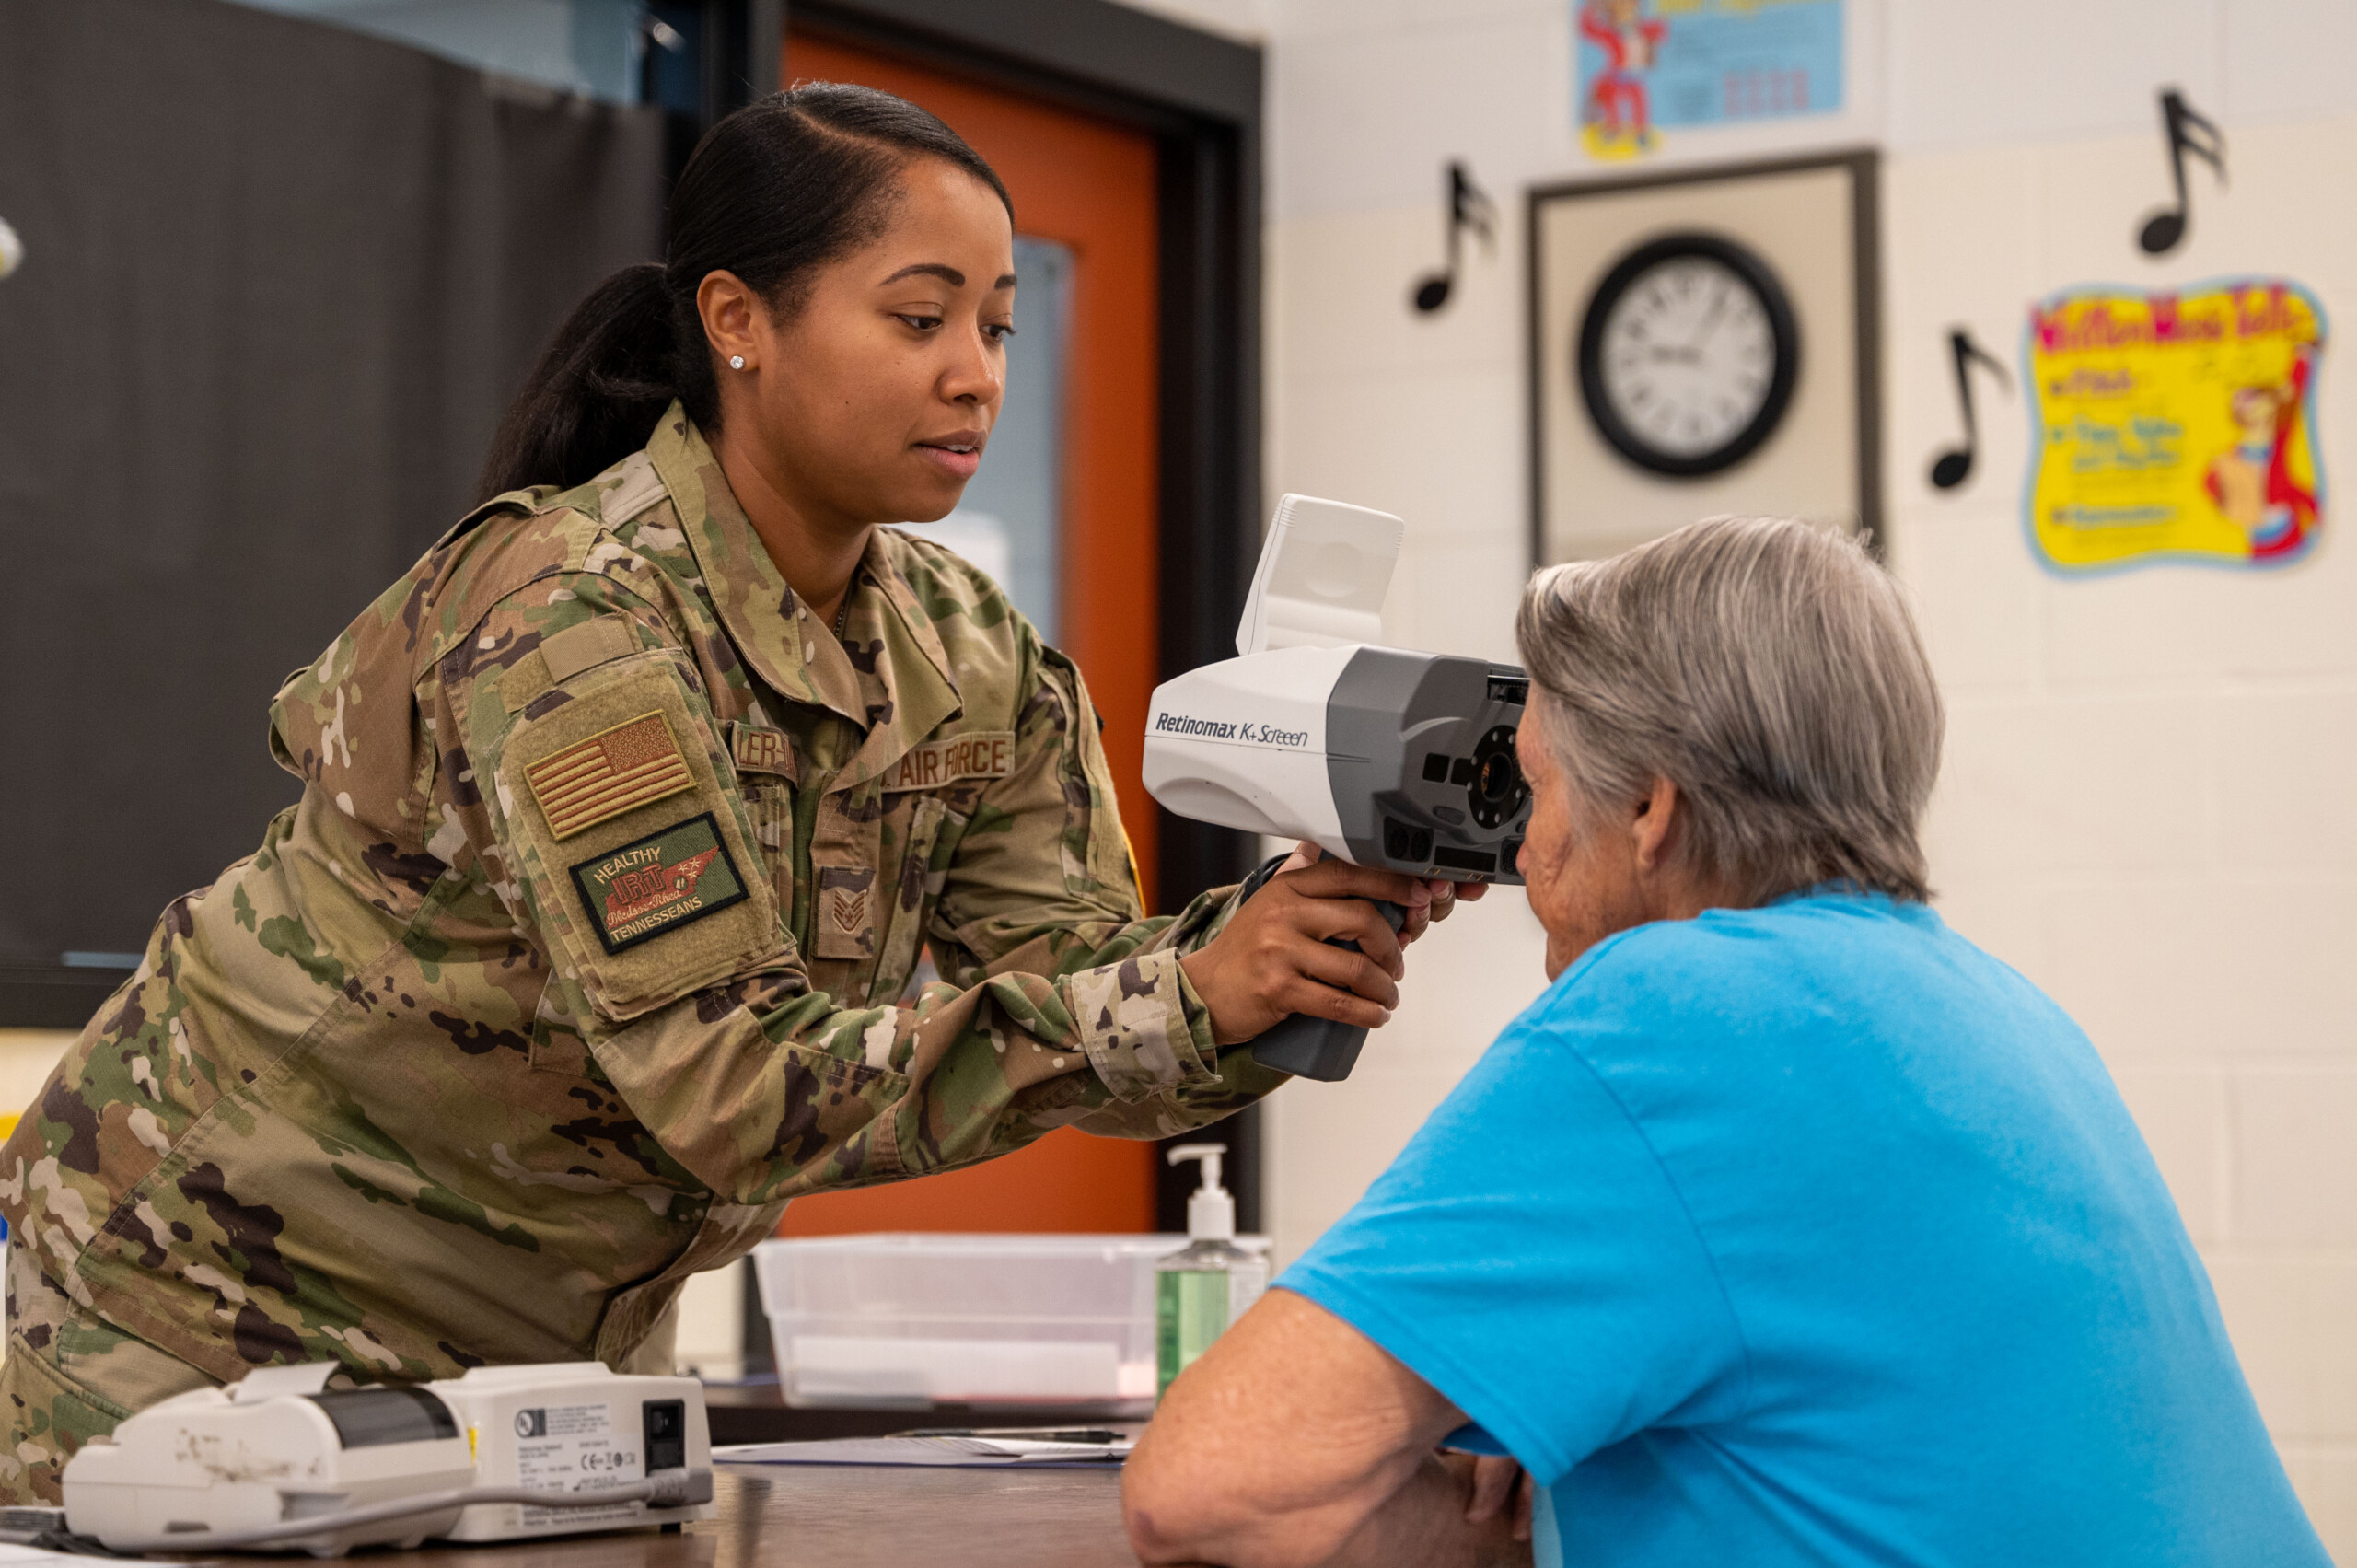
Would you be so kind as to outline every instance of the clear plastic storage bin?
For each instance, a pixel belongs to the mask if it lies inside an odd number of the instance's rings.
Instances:
[[[782,1393],[793,1406],[1001,1402],[1150,1405],[1155,1390],[1155,1262],[1187,1244],[1178,1235],[988,1235],[887,1233],[764,1242],[752,1254],[763,1306],[771,1325]],[[1241,1237],[1238,1246],[1266,1252],[1266,1237]]]

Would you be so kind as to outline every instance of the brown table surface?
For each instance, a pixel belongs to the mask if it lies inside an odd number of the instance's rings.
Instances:
[[[1135,1568],[1120,1518],[1118,1469],[1026,1470],[895,1467],[720,1467],[714,1479],[718,1517],[687,1526],[681,1533],[622,1532],[387,1555],[371,1552],[347,1561],[405,1568],[895,1568],[938,1564],[948,1568]]]

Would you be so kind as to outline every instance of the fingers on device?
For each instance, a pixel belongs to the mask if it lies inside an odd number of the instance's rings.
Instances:
[[[372,1544],[497,1540],[671,1524],[714,1516],[711,1450],[701,1387],[694,1378],[619,1375],[598,1363],[473,1368],[457,1380],[329,1390],[334,1363],[260,1369],[230,1388],[196,1390],[147,1407],[75,1453],[62,1474],[66,1529],[118,1551],[302,1551],[324,1558]]]
[[[1513,882],[1530,802],[1514,749],[1529,684],[1520,667],[1380,646],[1380,612],[1405,532],[1399,517],[1343,504],[1287,494],[1278,505],[1237,637],[1238,657],[1202,667],[1158,687],[1152,697],[1144,757],[1144,783],[1158,802],[1181,816],[1251,832],[1313,841],[1329,854],[1422,877]],[[1255,1059],[1290,1073],[1330,1081],[1348,1075],[1365,1030],[1297,1014],[1254,1041]],[[1385,910],[1396,930],[1401,913]]]

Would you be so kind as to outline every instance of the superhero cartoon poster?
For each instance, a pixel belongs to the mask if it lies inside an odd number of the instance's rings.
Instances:
[[[2164,292],[2100,287],[2061,292],[2034,306],[2025,338],[2025,383],[2031,390],[2033,455],[2027,482],[2026,519],[2034,548],[2050,567],[2073,574],[2169,560],[2257,567],[2290,563],[2313,549],[2323,527],[2323,482],[2315,435],[2316,375],[2327,335],[2327,319],[2314,294],[2286,280],[2260,277],[2206,283]]]
[[[1836,111],[1843,103],[1844,0],[1572,0],[1576,44],[1577,110],[1582,145],[1591,156],[1609,161],[1641,157],[1657,148],[1662,128],[1698,127]]]

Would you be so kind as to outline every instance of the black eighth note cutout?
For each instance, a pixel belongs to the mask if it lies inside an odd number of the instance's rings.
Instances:
[[[1421,279],[1411,296],[1416,311],[1427,314],[1438,311],[1448,302],[1458,270],[1463,232],[1469,227],[1482,239],[1485,250],[1494,248],[1494,207],[1489,196],[1474,184],[1463,162],[1452,161],[1447,166],[1448,194],[1446,268]]]
[[[1989,369],[2010,392],[2010,379],[2002,365],[1976,344],[1965,329],[1951,330],[1949,340],[1964,434],[1964,444],[1938,454],[1931,468],[1928,480],[1933,488],[1944,491],[1958,488],[1969,477],[1977,458],[1977,424],[1970,386],[1969,366],[1976,362]]]
[[[2210,164],[2222,187],[2225,185],[2224,138],[2216,125],[2191,109],[2175,88],[2163,90],[2160,102],[2176,197],[2175,205],[2152,214],[2142,226],[2138,242],[2145,253],[2158,257],[2180,244],[2189,226],[2189,198],[2184,161],[2188,152]]]

